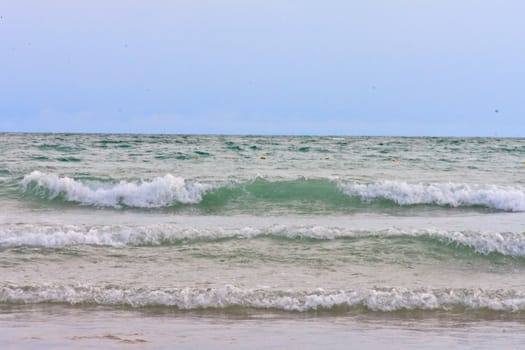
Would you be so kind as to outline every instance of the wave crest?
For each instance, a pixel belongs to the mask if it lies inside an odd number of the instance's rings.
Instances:
[[[60,177],[55,174],[43,173],[39,171],[34,171],[23,177],[22,184],[24,190],[44,194],[49,200],[62,196],[65,200],[82,204],[117,208],[123,206],[145,208],[155,208],[168,206],[178,203],[191,204],[200,202],[204,193],[212,188],[211,184],[202,184],[197,182],[191,183],[186,182],[185,179],[168,174],[162,177],[155,178],[151,181],[145,181],[137,183],[122,181],[117,184],[104,184],[90,185],[68,177]]]
[[[507,211],[520,212],[525,211],[525,189],[520,187],[515,187],[492,185],[476,185],[445,183],[421,184],[411,184],[403,182],[391,181],[383,181],[385,182],[366,184],[354,184],[340,183],[339,186],[344,193],[350,196],[357,196],[366,200],[377,199],[387,199],[392,201],[399,205],[429,204],[444,205],[455,207],[466,206],[482,206],[495,209]]]

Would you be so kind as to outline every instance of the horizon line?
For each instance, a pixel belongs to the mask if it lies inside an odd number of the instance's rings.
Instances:
[[[284,133],[206,133],[184,133],[186,132],[175,133],[165,132],[167,133],[155,132],[94,132],[72,131],[0,131],[0,134],[31,134],[84,135],[125,135],[166,136],[237,136],[260,137],[387,137],[410,138],[491,138],[495,139],[500,138],[505,138],[518,139],[525,138],[525,136],[506,136],[494,135],[490,136],[472,135],[399,135],[377,134],[332,134]]]

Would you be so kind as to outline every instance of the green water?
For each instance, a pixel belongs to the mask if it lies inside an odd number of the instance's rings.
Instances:
[[[221,310],[227,314],[268,311],[286,314],[322,312],[329,317],[351,317],[356,314],[423,312],[426,318],[444,314],[523,315],[525,308],[525,139],[483,138],[303,137],[156,135],[0,134],[0,274],[0,306],[5,308],[22,304],[88,306],[166,310],[174,312]]]

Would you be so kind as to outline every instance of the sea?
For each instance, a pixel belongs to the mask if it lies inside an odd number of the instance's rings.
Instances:
[[[0,133],[0,349],[84,349],[97,348],[200,349],[444,349],[516,349],[525,347],[525,138],[371,137],[87,134]]]

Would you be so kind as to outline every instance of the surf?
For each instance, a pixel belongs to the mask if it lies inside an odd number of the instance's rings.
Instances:
[[[399,311],[455,311],[470,312],[483,311],[513,313],[525,313],[525,293],[514,290],[491,290],[460,288],[406,288],[390,287],[366,289],[326,290],[319,288],[312,290],[273,290],[269,288],[243,288],[232,285],[204,288],[194,287],[172,288],[128,288],[116,286],[76,285],[59,285],[55,284],[35,285],[21,285],[5,284],[0,287],[0,303],[9,304],[38,304],[47,303],[80,306],[86,305],[125,306],[136,308],[155,307],[171,308],[181,310],[198,310],[261,309],[300,313],[321,311],[341,313],[352,312],[380,312],[389,313]]]
[[[381,181],[370,183],[360,183],[347,181],[340,179],[315,179],[301,178],[289,180],[270,180],[263,178],[257,178],[250,181],[210,181],[206,182],[191,180],[169,174],[148,180],[86,181],[56,174],[34,171],[24,177],[20,182],[23,194],[50,201],[59,201],[87,206],[118,208],[163,208],[190,205],[197,206],[206,211],[235,209],[240,211],[250,209],[261,210],[267,207],[274,209],[288,208],[298,211],[312,212],[341,211],[368,209],[379,211],[398,208],[418,206],[448,208],[484,208],[498,211],[517,212],[525,212],[525,188],[521,186],[509,186],[489,184],[441,183],[410,183],[398,181]]]
[[[480,255],[498,254],[513,257],[525,258],[525,232],[490,232],[462,230],[418,229],[402,229],[393,227],[388,229],[375,230],[353,229],[341,227],[273,225],[264,227],[248,226],[233,228],[211,227],[191,228],[183,227],[177,224],[133,225],[83,225],[8,224],[0,226],[0,248],[17,247],[47,247],[55,248],[86,245],[119,247],[164,246],[173,246],[211,244],[228,240],[248,240],[267,239],[277,241],[283,244],[299,243],[312,244],[335,240],[360,242],[367,242],[372,246],[404,244],[421,245],[428,251],[435,249],[435,243],[451,249],[440,254],[462,254],[469,256],[468,249]]]

